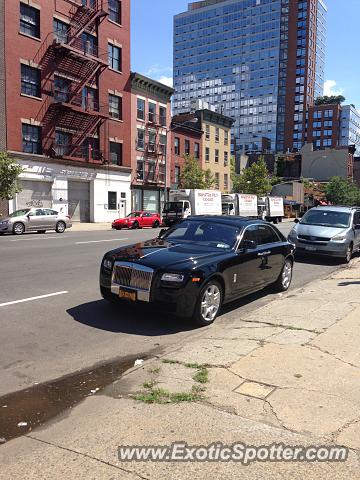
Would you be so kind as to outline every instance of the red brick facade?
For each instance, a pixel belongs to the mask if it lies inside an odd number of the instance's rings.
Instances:
[[[313,143],[315,149],[330,148],[335,148],[339,146],[340,134],[341,105],[333,104],[331,105],[324,105],[314,106],[309,108],[307,136],[308,134],[308,143]]]

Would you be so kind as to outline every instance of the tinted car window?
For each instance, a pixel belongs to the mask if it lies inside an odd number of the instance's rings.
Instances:
[[[307,225],[312,225],[325,226],[339,228],[345,228],[349,226],[350,217],[350,213],[330,210],[320,210],[312,209],[307,212],[303,217],[300,223]]]
[[[356,211],[358,212],[355,212],[354,217],[353,224],[356,225],[360,224],[360,211]]]
[[[274,230],[270,227],[266,225],[252,225],[247,228],[244,233],[243,237],[243,241],[246,240],[254,241],[258,245],[262,245],[270,243],[279,242],[280,240],[278,236]]]
[[[253,241],[258,244],[257,229],[255,225],[252,226],[250,226],[245,230],[242,241],[246,240]]]
[[[46,211],[42,209],[37,209],[35,213],[36,216],[42,216],[46,215]]]
[[[16,217],[23,216],[30,212],[30,209],[21,209],[23,210],[18,210],[10,214],[9,217]]]
[[[47,215],[58,215],[58,212],[50,209],[46,209],[45,211]]]

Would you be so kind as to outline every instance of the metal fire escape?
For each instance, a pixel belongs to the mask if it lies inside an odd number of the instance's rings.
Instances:
[[[49,33],[33,61],[42,67],[42,92],[48,96],[36,118],[43,123],[43,152],[47,155],[55,158],[59,158],[105,162],[105,155],[100,150],[98,135],[99,130],[109,117],[107,108],[99,103],[98,86],[98,79],[101,74],[108,66],[108,59],[107,52],[100,53],[97,43],[97,36],[91,34],[98,33],[98,26],[107,15],[104,6],[105,0],[65,0],[71,5],[69,13],[69,23],[66,29]]]
[[[161,144],[161,131],[166,128],[166,117],[165,119],[154,113],[149,112],[146,124],[146,139],[145,150],[144,173],[144,183],[151,184],[164,184],[165,180],[164,175],[164,165],[166,158],[167,138],[165,133],[163,136],[166,142]]]

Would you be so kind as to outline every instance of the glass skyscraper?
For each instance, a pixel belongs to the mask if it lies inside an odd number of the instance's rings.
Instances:
[[[233,149],[238,153],[249,150],[261,150],[265,145],[275,151],[297,148],[307,139],[305,126],[307,106],[313,103],[315,97],[321,95],[323,87],[326,28],[326,7],[322,0],[205,0],[189,4],[188,11],[174,16],[174,110],[176,114],[190,111],[195,108],[196,101],[201,99],[216,107],[218,111],[235,119]]]

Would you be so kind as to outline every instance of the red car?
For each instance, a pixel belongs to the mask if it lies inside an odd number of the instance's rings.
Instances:
[[[135,229],[139,228],[148,227],[157,228],[161,226],[162,222],[160,215],[157,213],[148,212],[144,211],[138,211],[129,213],[125,218],[121,218],[113,221],[112,228],[119,230],[123,228],[130,228]]]

